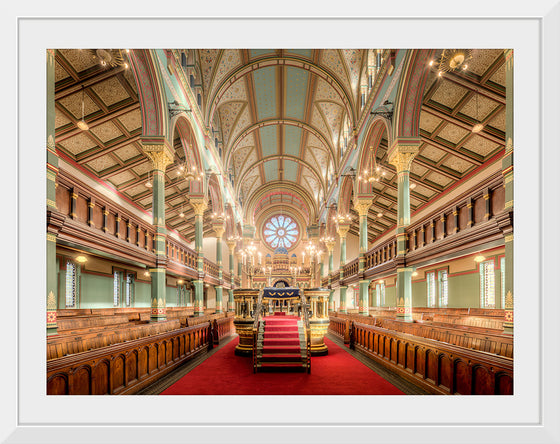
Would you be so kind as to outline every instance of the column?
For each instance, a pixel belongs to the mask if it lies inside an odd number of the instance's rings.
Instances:
[[[246,288],[243,285],[243,269],[242,271],[243,263],[243,255],[242,251],[238,251],[237,256],[238,261],[237,264],[237,274],[242,288]]]
[[[236,240],[228,240],[227,243],[229,250],[229,262],[230,284],[229,294],[228,311],[234,311],[234,296],[233,292],[234,284],[234,252],[236,245]]]
[[[195,291],[194,312],[194,316],[200,316],[204,314],[203,300],[204,282],[204,271],[203,234],[203,214],[207,207],[207,200],[203,198],[194,199],[190,198],[190,204],[193,206],[195,214],[195,250],[197,254],[197,265],[198,279],[193,281]]]
[[[47,119],[46,144],[47,167],[46,174],[46,203],[47,207],[46,260],[47,269],[46,284],[46,328],[48,336],[57,334],[57,303],[58,299],[57,282],[56,255],[56,239],[58,230],[50,224],[52,214],[56,214],[57,210],[56,201],[56,181],[58,170],[58,157],[55,146],[55,50],[47,50],[47,106],[46,115]]]
[[[513,178],[513,126],[514,122],[513,115],[513,50],[505,49],[506,67],[506,129],[505,136],[506,144],[504,156],[502,162],[502,169],[505,191],[505,205],[504,212],[509,222],[504,230],[505,242],[505,303],[504,333],[513,334],[514,326],[514,317],[513,306],[514,302],[513,289],[513,262],[514,258],[513,219],[514,198],[513,193],[514,189]]]
[[[412,322],[412,307],[411,280],[413,269],[410,267],[406,267],[406,254],[407,250],[406,235],[406,229],[410,223],[410,187],[409,180],[410,168],[413,160],[419,149],[419,145],[402,145],[394,144],[388,156],[390,164],[395,166],[397,171],[398,191],[397,228],[396,232],[397,244],[397,255],[396,260],[398,265],[397,272],[396,298],[397,300],[397,319]]]
[[[216,313],[223,313],[223,274],[222,251],[222,237],[225,230],[225,224],[224,226],[225,218],[222,216],[218,216],[214,218],[212,225],[214,231],[216,235],[216,259],[218,267],[218,279],[219,281],[218,286],[215,287],[216,293]]]
[[[346,300],[347,286],[345,286],[343,282],[344,276],[344,266],[346,262],[346,236],[349,230],[350,226],[350,222],[345,221],[343,222],[339,221],[337,229],[340,239],[340,265],[339,270],[340,290],[340,306],[339,311],[342,313],[346,313]]]
[[[173,154],[170,148],[165,144],[143,144],[143,151],[152,162],[153,170],[153,193],[152,202],[153,224],[155,230],[154,241],[154,252],[156,256],[156,267],[150,269],[151,277],[151,313],[150,322],[166,321],[166,263],[167,259],[166,250],[166,238],[167,234],[165,222],[165,169],[173,160]]]
[[[329,239],[325,243],[328,253],[328,288],[330,289],[328,302],[330,311],[334,311],[334,291],[332,288],[332,275],[334,266],[333,265],[334,261],[333,260],[333,253],[335,244],[334,240]]]
[[[357,199],[354,206],[359,215],[359,270],[358,272],[360,277],[359,286],[359,296],[358,301],[359,313],[367,315],[368,313],[368,294],[369,280],[364,278],[365,266],[365,254],[367,253],[368,245],[368,234],[367,217],[372,201],[371,199]]]

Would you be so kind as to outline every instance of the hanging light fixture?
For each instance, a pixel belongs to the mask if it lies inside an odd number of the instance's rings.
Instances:
[[[364,170],[363,174],[358,176],[358,180],[363,181],[361,182],[373,184],[373,182],[379,182],[380,179],[386,175],[386,173],[381,167],[377,165],[375,156],[373,154],[373,148],[371,145],[370,149],[372,152],[373,165],[372,166],[372,171]]]
[[[102,66],[108,68],[112,68],[118,66],[122,66],[126,69],[128,68],[128,64],[122,50],[120,49],[88,49],[87,51],[91,54],[92,58]],[[129,53],[129,50],[126,50],[126,53]]]
[[[148,179],[146,183],[145,184],[146,187],[148,188],[152,188],[153,186],[152,182],[151,181],[150,173],[148,173]]]
[[[89,130],[89,127],[87,123],[85,122],[84,117],[84,99],[85,91],[83,87],[82,90],[82,97],[81,106],[82,116],[81,120],[77,122],[77,125],[80,130],[85,131]]]
[[[472,50],[468,49],[445,49],[442,53],[440,58],[439,65],[439,76],[443,72],[450,72],[456,70],[466,70],[468,66],[467,63],[472,57]]]
[[[477,123],[472,127],[472,132],[475,133],[479,133],[484,128],[484,124],[480,123],[479,117],[478,100],[478,91],[477,89],[475,94],[476,94],[475,98],[476,102],[475,104],[476,108],[476,119]]]

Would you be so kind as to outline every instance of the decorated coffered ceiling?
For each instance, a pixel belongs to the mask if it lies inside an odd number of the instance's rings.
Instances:
[[[205,50],[173,50],[178,58],[185,54],[184,70],[192,69],[191,87],[199,92],[198,108],[204,124],[218,142],[224,172],[232,177],[233,193],[241,200],[247,223],[255,218],[255,213],[279,207],[291,207],[308,223],[315,223],[320,209],[342,170],[343,151],[350,143],[363,113],[371,111],[363,106],[361,94],[368,83],[368,73],[373,65],[386,62],[372,50],[308,49],[209,49]],[[152,193],[145,185],[150,176],[151,165],[141,149],[142,118],[136,81],[129,67],[101,67],[86,50],[69,50],[56,51],[56,147],[62,157],[110,186],[144,210],[151,211]],[[411,204],[414,211],[443,193],[490,160],[504,148],[505,118],[505,72],[503,50],[474,50],[467,70],[439,75],[435,66],[430,66],[419,119],[422,144],[411,169]],[[370,242],[396,224],[397,190],[395,170],[387,161],[388,135],[384,134],[377,140],[376,161],[387,173],[377,184],[369,218]],[[188,201],[188,183],[177,176],[177,167],[183,162],[185,149],[176,133],[172,137],[177,161],[166,169],[166,218],[169,225],[191,241],[194,234],[193,213]],[[82,98],[84,116],[90,128],[83,132],[76,125],[82,117]],[[205,234],[212,235],[209,207],[205,215]],[[472,133],[472,127],[478,121],[485,126],[480,133]],[[358,223],[352,225],[351,233],[358,234]],[[401,75],[396,68],[393,75]]]
[[[441,195],[479,168],[491,160],[505,148],[505,61],[502,49],[475,50],[466,70],[445,73],[439,77],[436,63],[430,67],[420,114],[420,134],[422,142],[419,153],[412,163],[410,179],[413,187],[410,192],[411,211],[414,211]],[[386,176],[374,185],[374,200],[369,212],[368,234],[371,242],[396,224],[397,206],[397,187],[395,169],[387,160],[387,134],[383,133],[375,160],[386,172]],[[353,222],[350,232],[355,235],[359,234],[358,215],[352,209]],[[485,126],[480,133],[472,133],[473,125],[479,122]],[[433,60],[440,58],[437,52]]]

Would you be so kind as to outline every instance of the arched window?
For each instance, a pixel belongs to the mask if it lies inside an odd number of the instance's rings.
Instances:
[[[66,264],[66,278],[65,287],[66,293],[65,297],[66,301],[65,304],[66,308],[77,308],[77,297],[79,293],[79,280],[80,268],[77,264],[72,261],[68,260]]]
[[[268,219],[264,224],[263,232],[265,241],[271,248],[275,249],[279,247],[283,247],[289,250],[297,241],[300,233],[298,225],[291,217],[283,215],[275,215]]]

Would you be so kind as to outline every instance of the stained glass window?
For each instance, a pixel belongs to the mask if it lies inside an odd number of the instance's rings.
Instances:
[[[431,273],[426,273],[427,289],[427,307],[435,307],[436,305],[436,296],[435,291],[436,293],[435,280],[435,272],[429,272]]]
[[[483,262],[480,265],[480,293],[481,303],[480,301],[481,308],[495,308],[495,285],[494,262],[493,260],[489,261]]]
[[[263,232],[265,241],[268,245],[274,249],[281,247],[288,249],[292,247],[296,242],[299,236],[299,229],[297,223],[289,216],[280,215],[278,216],[273,216],[265,223]]]
[[[76,308],[77,281],[77,265],[71,261],[67,261],[66,268],[66,304],[65,304],[67,308]]]
[[[447,307],[448,303],[448,271],[439,271],[439,307]]]

